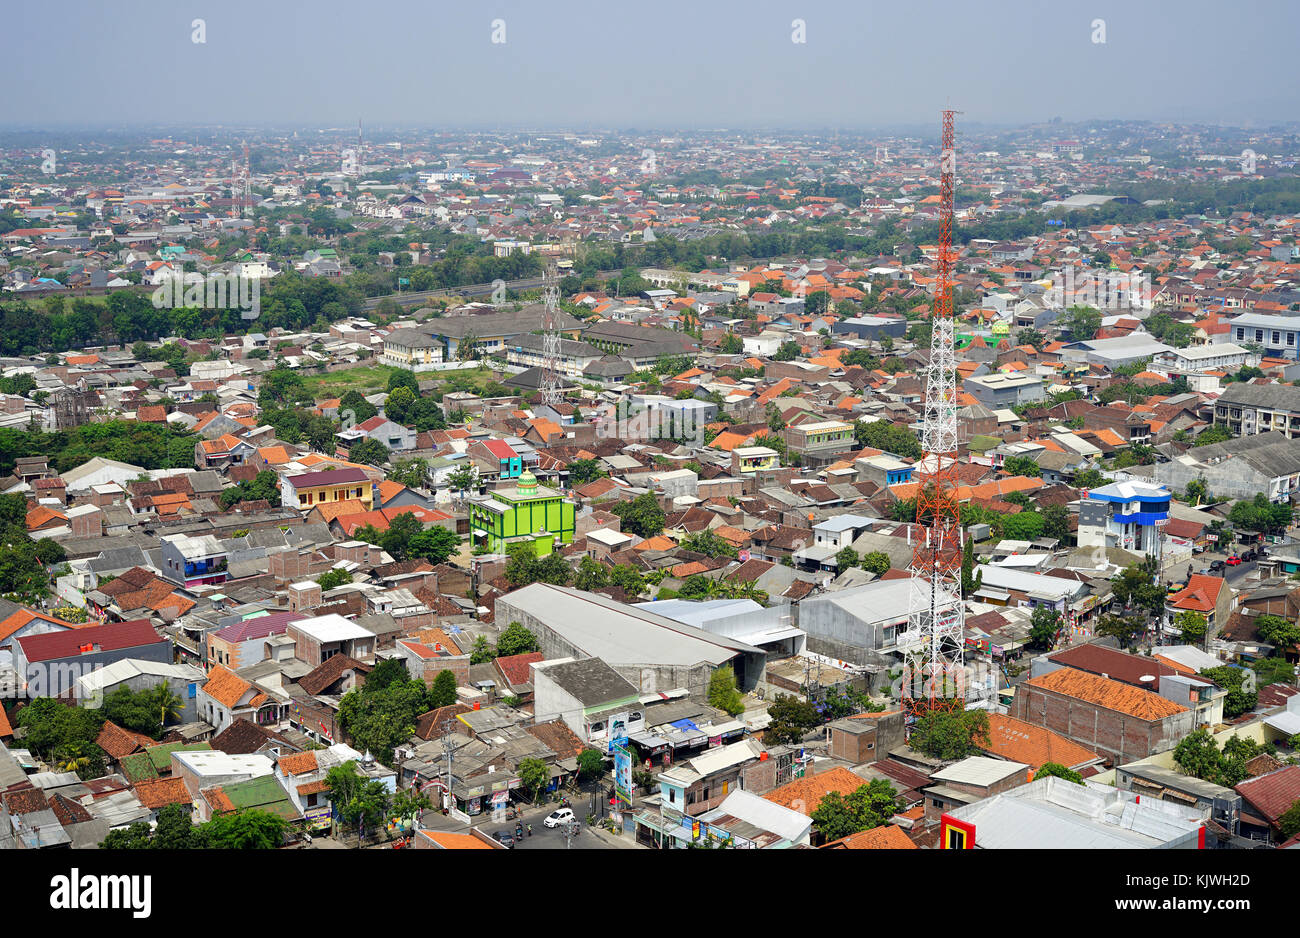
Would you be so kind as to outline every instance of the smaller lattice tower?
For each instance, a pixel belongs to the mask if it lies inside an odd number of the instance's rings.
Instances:
[[[560,359],[561,355],[561,341],[559,321],[559,280],[557,267],[553,263],[548,265],[544,273],[543,298],[544,307],[543,326],[543,354],[542,373],[540,386],[542,403],[555,406],[561,399]]]

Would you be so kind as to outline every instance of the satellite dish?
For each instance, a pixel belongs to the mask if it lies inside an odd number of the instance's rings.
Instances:
[[[1155,682],[1155,675],[1144,675],[1139,679],[1143,683]]]

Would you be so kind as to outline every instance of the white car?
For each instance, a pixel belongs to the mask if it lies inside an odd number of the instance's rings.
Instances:
[[[546,828],[555,828],[561,825],[576,822],[576,818],[573,811],[568,808],[560,808],[548,816],[543,823]]]

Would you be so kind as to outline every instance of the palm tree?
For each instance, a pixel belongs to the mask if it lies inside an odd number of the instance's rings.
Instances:
[[[164,681],[147,692],[150,704],[159,717],[160,727],[165,727],[169,721],[179,720],[184,706],[184,700],[171,689],[169,682]]]
[[[62,772],[75,772],[79,773],[90,765],[91,759],[85,752],[83,745],[79,743],[73,743],[56,753],[55,758],[56,767]]]

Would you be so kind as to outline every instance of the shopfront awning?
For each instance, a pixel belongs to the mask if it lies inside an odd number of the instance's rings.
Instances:
[[[707,743],[709,738],[707,734],[697,730],[693,732],[674,731],[666,737],[670,745],[675,748],[682,748],[695,746]]]
[[[635,732],[628,735],[629,741],[644,749],[650,750],[652,753],[656,753],[668,747],[670,744],[669,740],[657,735],[645,732]]]

